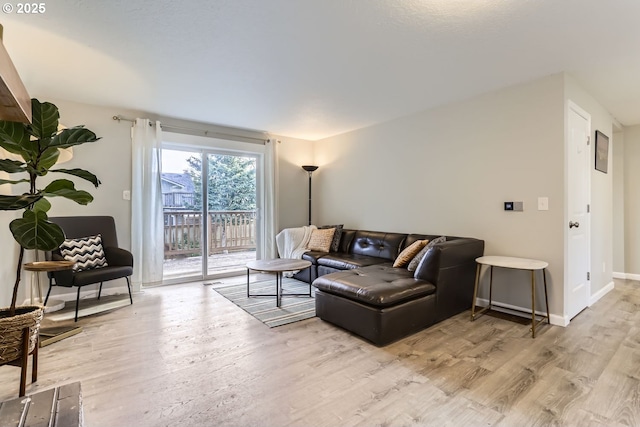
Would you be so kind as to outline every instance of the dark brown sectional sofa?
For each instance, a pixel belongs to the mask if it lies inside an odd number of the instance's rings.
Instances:
[[[472,303],[476,266],[475,259],[483,255],[484,241],[479,239],[447,236],[445,242],[432,245],[413,273],[405,268],[393,268],[393,262],[402,250],[417,240],[426,239],[432,240],[440,236],[434,235],[393,233],[357,230],[343,230],[338,252],[307,252],[302,258],[313,262],[311,267],[296,274],[296,278],[313,284],[317,289],[315,295],[316,315],[322,319],[352,332],[378,345],[382,346],[419,331],[470,308]]]

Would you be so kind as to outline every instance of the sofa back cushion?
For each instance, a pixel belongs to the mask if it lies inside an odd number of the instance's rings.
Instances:
[[[369,256],[391,260],[395,260],[403,247],[404,242],[407,236],[406,234],[382,232],[372,231],[358,230],[353,238],[350,253]]]
[[[343,229],[341,239],[339,245],[338,252],[345,253],[351,253],[351,246],[357,230],[347,229]]]

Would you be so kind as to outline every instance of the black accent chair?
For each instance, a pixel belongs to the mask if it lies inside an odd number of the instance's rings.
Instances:
[[[104,251],[108,266],[100,268],[76,272],[68,270],[49,273],[49,287],[45,301],[46,305],[53,286],[78,287],[76,305],[75,320],[77,323],[81,287],[99,283],[98,299],[100,299],[103,282],[121,278],[126,278],[131,304],[133,304],[131,292],[130,276],[133,272],[133,255],[128,251],[118,247],[117,237],[114,218],[110,216],[74,216],[72,217],[49,217],[50,221],[60,226],[65,234],[66,238],[81,238],[101,234]],[[54,260],[64,260],[58,249],[49,254],[48,258]]]

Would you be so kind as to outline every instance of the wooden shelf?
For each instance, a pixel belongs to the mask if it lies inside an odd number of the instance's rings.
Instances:
[[[25,123],[31,123],[32,117],[31,104],[30,97],[24,85],[3,44],[0,42],[0,120],[15,121]]]

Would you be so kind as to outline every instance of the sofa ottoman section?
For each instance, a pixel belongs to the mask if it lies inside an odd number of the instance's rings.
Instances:
[[[472,303],[476,267],[475,259],[483,254],[484,242],[478,239],[453,237],[429,248],[413,273],[404,268],[394,268],[389,262],[321,275],[312,283],[316,289],[316,315],[322,319],[352,332],[380,346],[385,345],[421,330],[470,308]]]
[[[404,269],[394,268],[389,265],[376,265],[362,268],[338,272],[319,277],[314,283],[316,289],[316,315],[322,319],[347,329],[381,346],[423,329],[433,323],[436,312],[435,307],[435,286],[427,281],[414,278],[412,273]]]
[[[315,290],[316,315],[322,319],[362,337],[378,346],[384,346],[404,337],[424,329],[434,323],[435,303],[435,294],[428,295],[393,306],[385,307],[375,307],[318,290]]]
[[[343,297],[377,307],[387,307],[396,305],[402,302],[435,293],[436,287],[427,281],[414,278],[412,273],[404,269],[381,266],[372,266],[364,268],[338,272],[319,277],[313,284],[317,289]]]

